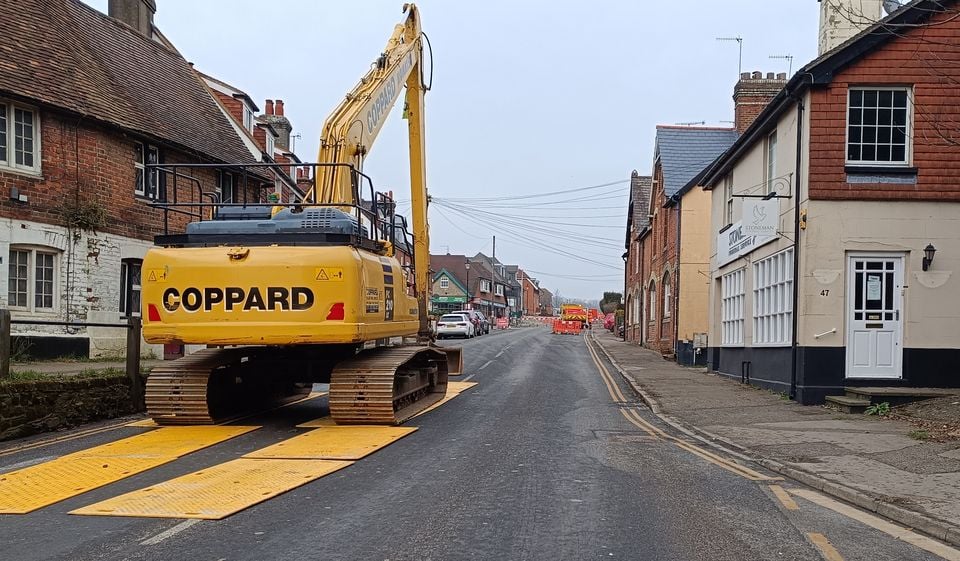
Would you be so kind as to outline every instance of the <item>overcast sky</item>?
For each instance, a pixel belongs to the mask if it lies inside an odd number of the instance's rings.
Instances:
[[[793,71],[815,57],[819,4],[814,0],[569,1],[565,0],[463,1],[421,0],[423,28],[433,44],[435,67],[433,89],[426,98],[428,189],[437,202],[430,210],[431,248],[434,253],[492,253],[492,236],[497,235],[496,254],[501,261],[528,269],[546,287],[567,297],[599,298],[604,290],[622,291],[622,259],[629,172],[651,173],[655,125],[705,121],[708,126],[728,126],[733,117],[732,91],[738,72],[738,43],[717,41],[716,37],[743,37],[743,71],[787,72],[788,62],[769,55],[793,55]],[[157,0],[156,25],[198,69],[246,91],[263,110],[263,99],[281,98],[295,129],[297,154],[305,161],[315,161],[322,121],[368,68],[403,15],[399,0],[308,1],[304,0]],[[395,108],[365,165],[379,190],[393,190],[400,201],[409,200],[406,125]],[[568,194],[517,200],[510,198],[618,182],[622,183]],[[105,13],[108,0],[86,0]]]

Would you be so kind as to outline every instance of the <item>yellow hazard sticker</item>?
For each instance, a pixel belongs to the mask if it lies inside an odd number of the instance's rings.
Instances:
[[[336,267],[315,268],[315,280],[320,281],[343,281],[344,277],[343,268]]]
[[[166,282],[167,278],[167,271],[164,269],[148,269],[146,277],[147,282]]]

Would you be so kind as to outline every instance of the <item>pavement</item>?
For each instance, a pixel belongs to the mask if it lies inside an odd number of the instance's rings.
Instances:
[[[922,442],[910,436],[917,428],[904,421],[861,415],[849,415],[821,406],[801,406],[774,393],[707,372],[705,368],[685,368],[662,358],[658,353],[624,341],[604,329],[594,329],[592,334],[614,364],[652,410],[665,421],[761,465],[861,507],[960,546],[960,439],[946,442]]]
[[[111,368],[124,370],[126,365],[124,360],[77,360],[73,361],[46,361],[12,362],[10,368],[11,373],[26,372],[36,372],[53,376],[67,376],[76,375],[88,370],[102,370]],[[152,368],[162,363],[162,360],[152,359],[141,359],[141,369]]]

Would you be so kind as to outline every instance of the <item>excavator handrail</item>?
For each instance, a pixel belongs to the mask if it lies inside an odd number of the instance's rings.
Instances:
[[[377,192],[374,188],[372,178],[349,163],[302,162],[295,165],[306,168],[347,167],[360,183],[368,187],[372,210],[361,204],[329,204],[307,203],[303,201],[289,202],[247,201],[247,168],[276,167],[275,163],[260,163],[227,164],[203,163],[145,164],[145,174],[155,169],[162,173],[172,173],[174,177],[173,186],[174,201],[158,200],[146,202],[149,207],[164,209],[164,236],[169,234],[167,212],[173,212],[205,220],[203,208],[245,208],[255,206],[267,206],[285,208],[318,208],[329,207],[354,209],[358,223],[365,217],[370,224],[370,238],[375,241],[388,241],[393,244],[395,239],[392,233],[393,209],[383,218],[376,211],[380,196],[388,198],[386,194]],[[217,193],[204,191],[200,179],[180,172],[180,168],[193,169],[211,169],[219,171],[242,172],[244,176],[243,188],[244,202],[220,202]],[[198,192],[197,200],[181,202],[177,200],[177,177],[189,180]],[[266,183],[257,188],[264,189],[274,188],[273,184]],[[181,209],[185,208],[199,209],[196,213]],[[202,198],[208,198],[211,202],[203,202]],[[363,202],[363,197],[358,195],[357,199]],[[161,193],[166,199],[167,192]],[[361,190],[358,184],[357,191]]]

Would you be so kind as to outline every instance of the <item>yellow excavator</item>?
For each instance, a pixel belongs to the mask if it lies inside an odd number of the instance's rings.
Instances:
[[[460,349],[434,347],[427,315],[429,254],[424,144],[424,42],[418,9],[408,3],[405,20],[396,27],[382,55],[325,122],[313,187],[299,203],[263,205],[227,204],[215,206],[217,218],[189,223],[185,233],[160,235],[143,261],[142,311],[144,339],[150,343],[206,346],[197,351],[151,370],[146,387],[147,412],[159,425],[216,423],[306,395],[313,382],[330,383],[329,410],[336,423],[398,424],[444,397],[448,376],[460,373],[463,364]],[[389,197],[372,191],[368,201],[361,194],[366,177],[361,171],[363,161],[405,86],[404,115],[408,122],[413,235],[414,296],[408,296],[405,272],[395,254],[397,226]],[[244,172],[244,176],[261,177],[271,169],[268,163]],[[186,177],[183,166],[162,165],[164,172],[174,168],[174,177]],[[156,205],[182,213],[183,202]]]

